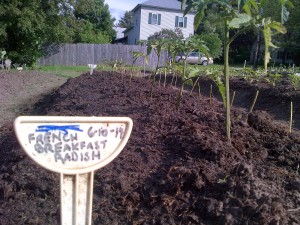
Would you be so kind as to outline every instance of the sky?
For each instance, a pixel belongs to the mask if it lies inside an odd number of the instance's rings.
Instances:
[[[129,11],[133,9],[136,5],[145,1],[147,0],[105,0],[105,3],[109,5],[109,9],[112,16],[113,17],[117,18],[116,19],[115,23],[117,23],[122,16],[124,15],[125,11]]]

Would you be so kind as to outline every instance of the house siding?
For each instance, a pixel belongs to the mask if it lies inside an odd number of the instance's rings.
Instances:
[[[175,20],[176,16],[182,17],[184,13],[180,12],[174,12],[170,10],[163,10],[147,8],[142,8],[140,13],[141,17],[140,35],[139,36],[140,40],[147,40],[149,36],[155,34],[153,33],[161,31],[164,28],[173,30],[176,28],[175,25]],[[194,34],[193,23],[194,19],[194,15],[192,14],[188,14],[187,16],[186,14],[187,20],[187,27],[185,28],[180,28],[182,31],[184,38],[186,38]],[[156,14],[161,14],[161,24],[159,25],[148,24],[148,19],[149,13]]]

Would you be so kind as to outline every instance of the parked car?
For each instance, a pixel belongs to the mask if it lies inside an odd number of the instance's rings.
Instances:
[[[205,54],[198,52],[191,52],[188,56],[186,60],[187,63],[192,64],[200,64],[204,66],[206,66],[210,64],[213,64],[213,58],[209,57],[208,59]],[[180,54],[175,57],[175,62],[179,62],[186,58],[187,57],[183,54]]]

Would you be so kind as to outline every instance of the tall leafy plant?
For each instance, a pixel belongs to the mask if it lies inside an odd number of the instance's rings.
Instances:
[[[190,82],[192,78],[199,74],[200,70],[196,68],[190,69],[187,73],[187,68],[188,66],[186,60],[188,55],[193,51],[198,51],[204,53],[208,56],[209,56],[209,49],[207,48],[206,43],[197,36],[193,36],[183,41],[177,45],[177,52],[180,52],[183,56],[181,60],[182,69],[181,78],[181,87],[177,98],[177,102],[176,105],[178,110],[180,103],[182,97],[184,86],[189,80]]]
[[[151,84],[150,97],[152,97],[153,93],[153,88],[155,80],[155,78],[157,74],[159,67],[160,60],[161,56],[162,50],[166,48],[166,40],[164,39],[154,39],[147,42],[147,55],[150,55],[153,50],[157,56],[157,62],[155,70],[153,76]]]
[[[206,12],[210,6],[218,7],[221,18],[223,22],[224,32],[224,37],[223,41],[224,49],[224,78],[225,82],[226,98],[226,131],[228,140],[231,142],[231,129],[230,110],[229,77],[229,53],[230,45],[236,37],[262,20],[262,15],[260,15],[259,4],[264,5],[267,0],[182,0],[182,7],[185,6],[184,15],[186,15],[192,9],[196,10],[194,21],[194,28],[197,29],[201,22]],[[271,32],[267,32],[272,28],[277,28],[279,23],[275,23],[269,22],[267,26],[268,27],[264,33],[264,38],[271,41]],[[288,0],[278,0],[284,5]],[[230,36],[230,30],[234,30],[234,34]],[[266,57],[268,57],[268,49],[266,46]],[[272,42],[270,41],[267,43],[269,44]]]
[[[137,60],[138,59],[142,57],[144,61],[144,76],[145,74],[145,64],[148,64],[148,55],[142,52],[131,51],[133,52],[131,52],[132,54],[133,60],[132,65],[132,69],[133,71],[134,64]],[[133,73],[131,73],[130,80],[131,82],[133,74]]]

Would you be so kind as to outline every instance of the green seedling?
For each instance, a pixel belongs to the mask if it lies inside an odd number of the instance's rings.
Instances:
[[[193,85],[189,95],[191,95],[193,92],[196,85],[198,84],[198,88],[199,86],[199,81],[200,77],[199,75]]]
[[[153,50],[157,56],[157,62],[154,74],[153,75],[152,81],[151,84],[150,96],[152,99],[153,91],[153,90],[155,79],[156,76],[159,68],[159,64],[162,50],[166,48],[166,40],[164,39],[153,39],[147,42],[147,55],[151,55],[150,54]]]
[[[292,129],[293,119],[293,103],[291,100],[290,109],[290,121],[289,132],[292,133]]]
[[[212,85],[210,85],[210,105],[212,105],[213,93]]]
[[[222,184],[226,183],[229,176],[230,175],[226,175],[223,179],[218,179],[217,183]]]
[[[231,102],[231,107],[232,107],[235,96],[236,92],[234,90]]]
[[[143,58],[143,62],[144,74],[145,77],[145,64],[148,64],[148,55],[143,53],[144,52],[137,52],[133,51],[131,52],[132,54],[133,59],[132,66],[132,71],[130,78],[130,84],[132,79],[133,74],[132,73],[133,73],[134,63],[138,60],[136,59]]]
[[[300,76],[299,76],[294,73],[290,73],[292,74],[289,74],[289,79],[291,82],[295,90],[299,89],[300,87]]]
[[[226,94],[226,88],[224,83],[221,78],[221,72],[216,70],[207,70],[207,75],[209,75],[214,81],[218,88],[219,92],[221,95],[223,102],[223,104],[225,108],[227,107]],[[230,108],[230,105],[229,106]]]
[[[259,94],[259,90],[257,90],[255,97],[249,111],[249,113],[252,113],[254,107],[257,100],[258,94]]]
[[[165,66],[164,71],[164,86],[163,84],[164,88],[166,87],[167,73],[167,69]]]

